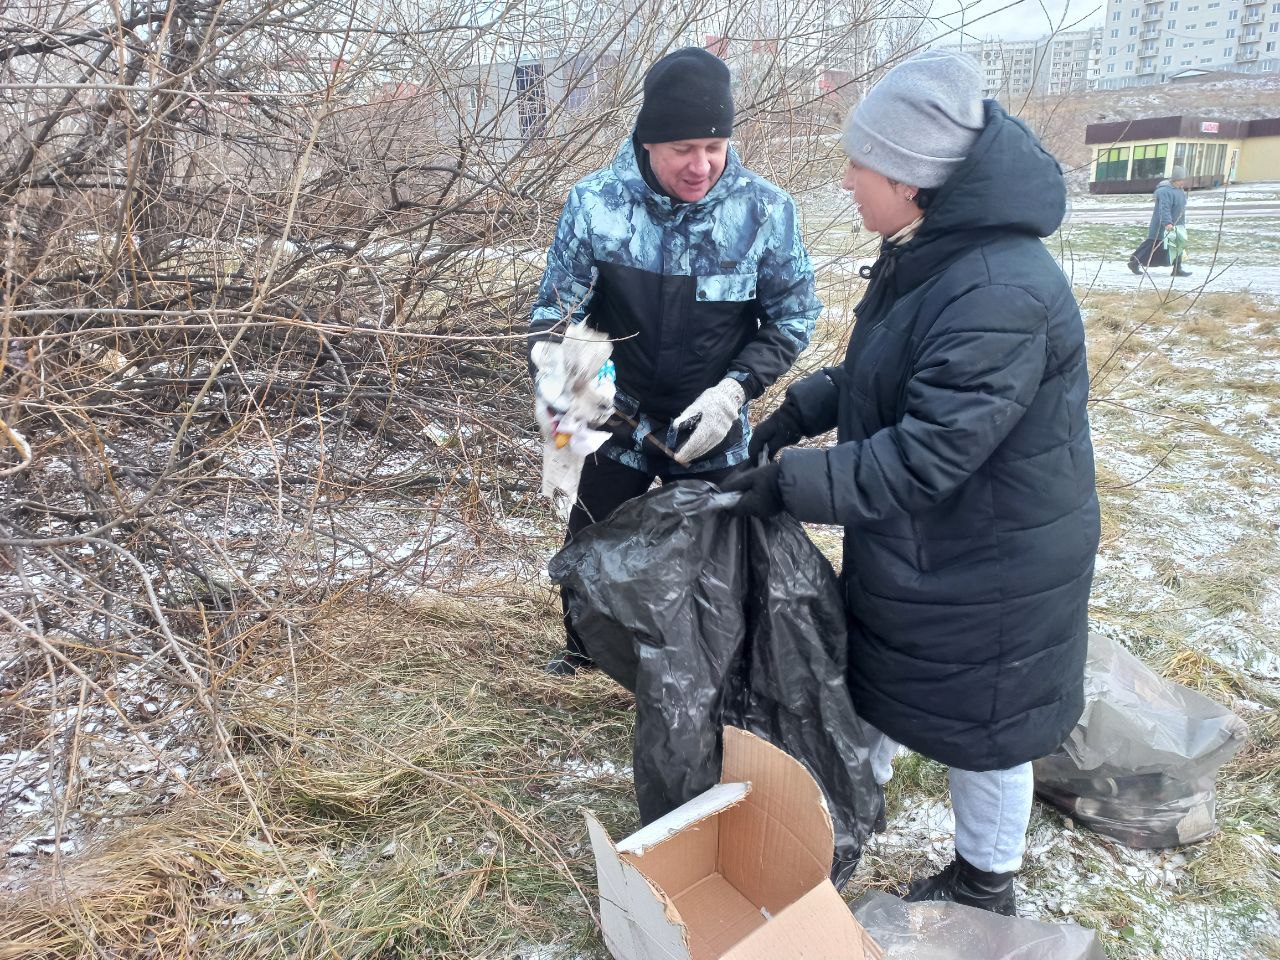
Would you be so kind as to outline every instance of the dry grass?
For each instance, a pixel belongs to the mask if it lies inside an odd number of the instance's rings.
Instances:
[[[557,621],[545,595],[514,595],[501,598],[435,599],[412,606],[355,594],[333,604],[316,629],[242,678],[226,706],[235,723],[236,761],[250,789],[247,795],[232,787],[224,764],[214,760],[192,775],[201,792],[171,809],[120,830],[108,844],[79,856],[57,889],[29,888],[0,907],[0,958],[139,957],[512,957],[524,946],[569,941],[583,951],[591,950],[592,891],[579,804],[588,804],[624,831],[632,819],[629,776],[578,774],[565,761],[624,763],[629,754],[629,697],[602,678],[589,676],[569,684],[547,678],[536,668],[555,643]]]
[[[1099,883],[1075,918],[1122,933],[1113,954],[1130,958],[1165,954],[1150,923],[1163,912],[1184,906],[1206,920],[1205,944],[1183,944],[1195,957],[1212,955],[1213,922],[1251,926],[1260,909],[1278,902],[1280,865],[1273,839],[1280,834],[1280,757],[1275,753],[1280,693],[1267,673],[1248,669],[1254,636],[1262,650],[1275,650],[1267,611],[1279,568],[1274,525],[1264,514],[1278,475],[1271,421],[1243,408],[1246,403],[1275,396],[1276,380],[1264,362],[1278,353],[1275,337],[1277,305],[1240,294],[1209,294],[1157,303],[1148,298],[1113,293],[1099,298],[1088,323],[1095,375],[1095,440],[1099,448],[1099,490],[1103,508],[1103,554],[1110,562],[1096,582],[1093,618],[1126,636],[1127,646],[1167,677],[1239,710],[1250,725],[1250,743],[1218,775],[1219,834],[1185,851],[1185,876],[1171,889],[1149,892],[1118,879]],[[1122,488],[1106,462],[1113,451],[1127,461]],[[1250,956],[1266,956],[1265,936],[1251,942]],[[1113,869],[1099,850],[1095,855],[1101,876]],[[1135,476],[1134,460],[1151,465],[1148,475]]]
[[[1128,381],[1141,370],[1148,385],[1195,385],[1196,376],[1205,376],[1203,364],[1181,369],[1160,353],[1162,347],[1193,342],[1200,360],[1215,360],[1235,356],[1241,337],[1246,335],[1253,349],[1260,352],[1280,352],[1280,340],[1277,335],[1280,307],[1264,303],[1246,293],[1172,293],[1145,289],[1134,291],[1090,290],[1080,299],[1089,337],[1090,364],[1095,396]]]
[[[1273,711],[1250,718],[1249,741],[1239,754],[1223,768],[1218,799],[1218,817],[1223,830],[1211,843],[1197,849],[1198,855],[1190,864],[1190,875],[1203,899],[1209,900],[1228,892],[1241,897],[1270,898],[1271,903],[1280,902],[1280,850],[1276,850],[1275,841],[1280,834],[1280,712]]]
[[[1199,651],[1184,646],[1161,661],[1153,664],[1161,675],[1220,702],[1230,703],[1249,692],[1238,674],[1224,667],[1212,658]]]
[[[1096,474],[1101,516],[1101,529],[1100,544],[1103,548],[1121,539],[1136,517],[1134,506],[1137,495],[1130,483],[1130,478],[1125,478],[1102,464],[1097,465]]]
[[[1189,579],[1185,586],[1188,595],[1204,608],[1212,616],[1218,618],[1237,613],[1256,614],[1269,587],[1274,581],[1274,571],[1265,561],[1261,562],[1243,562],[1237,567],[1215,574],[1203,574]]]
[[[31,960],[98,956],[186,958],[201,955],[200,933],[214,918],[233,914],[245,890],[274,865],[261,844],[248,844],[242,820],[228,807],[199,801],[129,828],[76,858],[56,880],[48,879],[4,903],[0,927],[0,959]]]

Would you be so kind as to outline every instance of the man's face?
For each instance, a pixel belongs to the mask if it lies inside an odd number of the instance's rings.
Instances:
[[[651,168],[665,191],[673,197],[685,202],[695,202],[704,198],[720,177],[726,165],[728,138],[701,138],[643,145],[649,153]]]

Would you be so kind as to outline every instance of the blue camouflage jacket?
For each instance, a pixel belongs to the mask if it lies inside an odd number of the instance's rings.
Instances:
[[[786,192],[745,168],[731,146],[721,178],[701,201],[680,204],[650,189],[641,172],[632,138],[623,143],[612,165],[588,176],[572,187],[557,229],[531,316],[530,343],[559,331],[562,322],[586,322],[612,336],[617,374],[617,409],[640,424],[629,436],[616,436],[601,449],[609,458],[655,473],[654,452],[643,440],[650,431],[670,448],[678,442],[670,422],[704,390],[730,375],[741,382],[749,402],[784,374],[807,344],[822,306],[817,297],[811,261],[801,241],[795,202]],[[736,426],[718,447],[686,468],[669,461],[660,464],[665,475],[684,475],[731,466],[745,460],[750,428],[745,403]]]

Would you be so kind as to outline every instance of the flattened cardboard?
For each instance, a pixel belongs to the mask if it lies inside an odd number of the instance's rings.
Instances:
[[[740,802],[751,791],[750,783],[731,783],[723,781],[660,819],[640,829],[616,845],[619,853],[642,855],[650,848],[673,836],[688,827],[707,819]]]
[[[685,960],[691,956],[687,929],[661,891],[653,887],[635,867],[621,859],[607,833],[595,818],[588,812],[587,823],[597,867],[597,877],[600,895],[599,918],[605,945],[613,957],[629,960]]]
[[[724,728],[721,783],[616,845],[592,815],[587,816],[600,887],[600,921],[606,947],[616,960],[880,960],[882,953],[854,918],[828,878],[834,844],[832,822],[820,788],[802,764],[766,742],[740,729]]]

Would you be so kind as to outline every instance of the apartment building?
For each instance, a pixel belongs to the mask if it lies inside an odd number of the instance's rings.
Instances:
[[[1037,40],[1007,41],[992,38],[944,44],[940,48],[967,53],[978,61],[983,77],[983,96],[1002,99],[1031,94],[1055,94],[1095,89],[1100,75],[1102,40],[1101,30],[1096,28],[1058,33]]]
[[[1275,72],[1280,69],[1280,0],[1105,0],[1099,88],[1107,89],[1163,83],[1173,74],[1189,69],[1243,73]]]
[[[1059,33],[1042,42],[1048,47],[1041,82],[1042,91],[1052,95],[1096,89],[1100,75],[1102,47],[1102,30],[1097,28]]]

